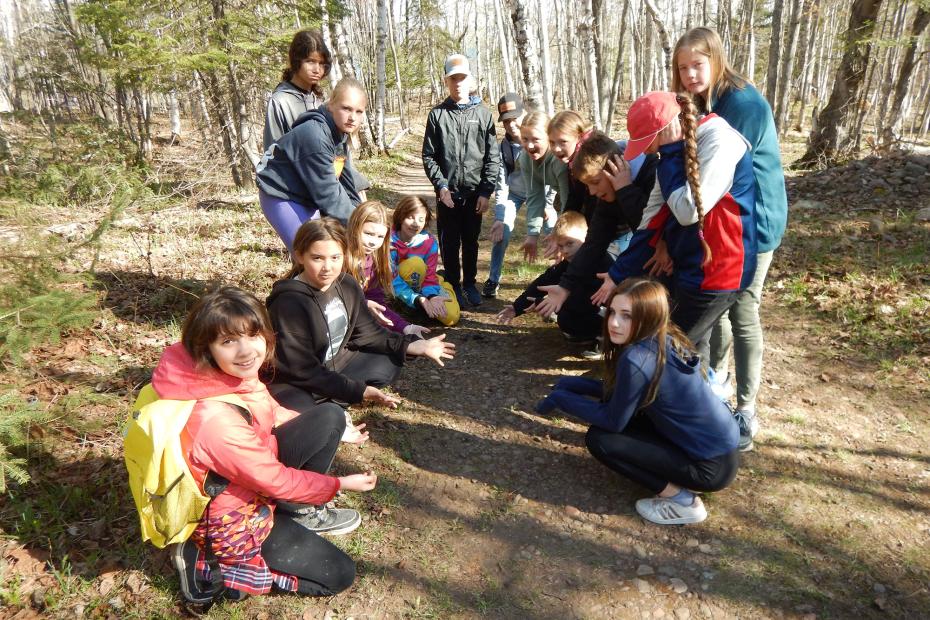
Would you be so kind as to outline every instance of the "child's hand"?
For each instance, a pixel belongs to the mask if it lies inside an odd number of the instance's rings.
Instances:
[[[455,350],[455,344],[450,342],[445,342],[445,333],[438,336],[425,340],[418,340],[408,345],[407,350],[408,354],[416,356],[423,356],[431,359],[440,366],[444,366],[442,359],[453,359]]]
[[[377,483],[377,475],[370,472],[339,477],[340,487],[343,490],[363,492],[373,490]]]
[[[369,438],[369,432],[363,430],[366,425],[367,424],[363,423],[358,425],[353,425],[347,426],[342,436],[341,441],[345,443],[360,445],[364,444]]]
[[[475,209],[476,213],[480,214],[484,214],[488,210],[489,206],[489,198],[485,196],[480,196],[477,200]]]
[[[404,335],[414,335],[424,339],[426,333],[427,334],[431,332],[428,328],[421,326],[412,324],[408,324],[403,330]]]
[[[527,237],[522,246],[524,262],[535,262],[537,256],[538,236],[531,235]]]
[[[561,261],[561,257],[555,235],[549,234],[543,240],[543,247],[544,245],[543,255],[545,259],[553,259],[557,261]]]
[[[660,131],[657,137],[659,145],[671,144],[683,140],[683,134],[678,116],[675,116],[668,126]]]
[[[386,406],[393,409],[397,407],[401,399],[386,393],[379,389],[373,386],[366,386],[363,395],[363,401],[370,402]]]
[[[502,324],[507,325],[511,324],[516,316],[516,312],[513,305],[508,305],[501,310],[495,317],[498,322]]]
[[[604,174],[610,182],[615,191],[632,184],[631,171],[629,164],[620,155],[613,155],[607,162],[604,169]]]
[[[504,223],[498,220],[494,222],[490,230],[490,241],[493,243],[499,243],[503,241],[504,233]]]
[[[378,322],[380,324],[386,327],[391,327],[394,322],[385,316],[384,312],[386,308],[376,302],[371,300],[367,300],[367,306]]]
[[[569,295],[569,291],[559,285],[546,285],[538,287],[540,291],[546,293],[545,297],[537,302],[534,306],[534,311],[544,318],[558,313]]]
[[[424,310],[430,318],[437,319],[446,317],[445,297],[441,295],[438,295],[431,298],[425,299],[422,304]]]
[[[667,250],[667,245],[664,239],[660,238],[656,245],[654,254],[644,265],[644,270],[648,269],[648,275],[655,277],[663,275],[672,275],[674,264]]]
[[[596,273],[597,277],[603,280],[603,283],[599,289],[591,297],[592,304],[596,306],[600,306],[605,304],[616,286],[609,274],[605,272],[606,273]]]

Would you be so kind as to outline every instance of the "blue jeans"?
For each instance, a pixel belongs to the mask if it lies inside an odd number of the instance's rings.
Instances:
[[[513,217],[515,220],[516,214],[525,202],[525,198],[513,196],[506,204],[500,204],[495,207],[495,219],[502,222],[504,226],[503,238],[500,242],[496,242],[492,247],[488,280],[496,283],[500,283],[501,272],[506,251],[508,247],[512,232],[512,227],[507,225],[505,215],[506,210],[513,209]]]

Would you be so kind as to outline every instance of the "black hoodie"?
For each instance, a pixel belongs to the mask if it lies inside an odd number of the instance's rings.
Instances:
[[[354,181],[356,175],[351,166],[350,152],[347,143],[347,135],[338,130],[330,112],[325,106],[300,114],[290,130],[270,146],[257,166],[256,182],[265,193],[275,198],[296,202],[339,220],[345,225],[360,200]],[[341,174],[337,174],[337,163],[342,160]]]
[[[266,302],[276,337],[274,370],[272,375],[262,378],[272,383],[287,383],[301,388],[319,397],[326,397],[351,404],[361,403],[366,384],[339,373],[348,361],[347,351],[360,350],[388,355],[399,364],[403,364],[407,346],[415,337],[392,332],[381,326],[368,309],[362,289],[352,277],[342,273],[326,291],[321,291],[298,279],[287,279],[276,282]],[[323,310],[333,299],[342,299],[347,316],[347,326],[345,336],[327,359],[331,346],[331,340],[327,318]]]

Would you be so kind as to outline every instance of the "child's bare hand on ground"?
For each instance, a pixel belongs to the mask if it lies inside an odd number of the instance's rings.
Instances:
[[[377,483],[377,475],[370,472],[366,472],[361,474],[356,474],[339,477],[340,487],[343,490],[363,492],[373,490]]]
[[[511,324],[516,316],[516,312],[513,305],[508,305],[501,310],[496,316],[495,318],[498,322],[502,324],[507,325]]]
[[[608,273],[604,272],[605,273],[596,273],[597,277],[604,281],[601,286],[591,297],[592,304],[596,306],[600,306],[605,304],[616,286]]]
[[[386,327],[391,327],[393,323],[384,313],[386,309],[383,305],[371,300],[367,300],[367,306],[378,322],[380,324]]]
[[[450,342],[445,342],[445,333],[438,336],[425,340],[419,340],[409,344],[407,348],[407,354],[417,356],[423,356],[431,359],[440,366],[444,366],[443,359],[453,359],[455,351],[455,344]]]
[[[389,394],[373,386],[366,386],[363,395],[363,399],[365,402],[369,402],[386,406],[390,408],[396,408],[401,401],[399,398]]]

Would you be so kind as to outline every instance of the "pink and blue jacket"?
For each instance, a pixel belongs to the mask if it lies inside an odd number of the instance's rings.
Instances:
[[[395,296],[400,299],[409,307],[414,308],[416,299],[419,295],[430,297],[442,294],[437,273],[439,258],[439,248],[438,241],[429,232],[422,232],[418,234],[408,243],[404,242],[397,235],[395,230],[391,232],[391,265],[394,276],[393,285]],[[426,274],[421,282],[407,283],[398,273],[398,265],[407,259],[414,257],[420,257],[426,265]]]
[[[643,275],[644,265],[653,255],[659,239],[664,239],[674,264],[675,287],[708,292],[726,292],[745,289],[751,283],[756,267],[757,243],[754,207],[755,183],[750,147],[746,139],[720,117],[711,114],[702,118],[697,129],[697,151],[700,174],[700,190],[705,212],[703,234],[712,251],[712,261],[702,268],[704,255],[699,236],[697,213],[685,170],[684,141],[661,146],[656,185],[649,199],[640,224],[627,250],[619,256],[609,271],[610,278],[617,283],[629,277]]]

